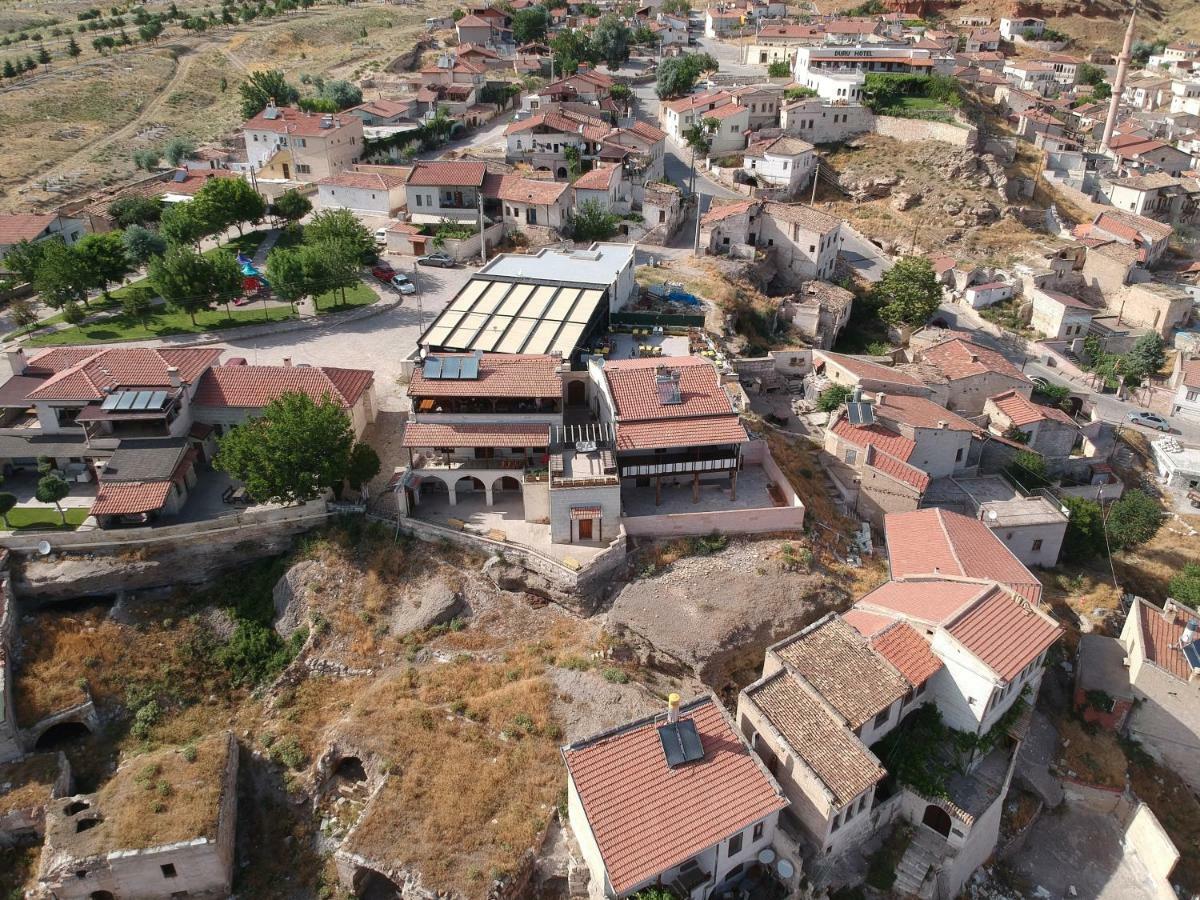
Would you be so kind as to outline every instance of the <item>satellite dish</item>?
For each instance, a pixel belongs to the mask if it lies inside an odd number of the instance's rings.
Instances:
[[[998,513],[994,510],[989,510],[987,513],[988,518],[993,521],[996,521],[998,518]]]
[[[38,553],[42,556],[47,556],[52,552],[52,547],[48,541],[43,540],[38,543],[37,548]]]

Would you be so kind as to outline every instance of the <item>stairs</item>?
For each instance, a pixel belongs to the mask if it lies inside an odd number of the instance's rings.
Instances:
[[[931,900],[935,896],[936,884],[936,874],[947,851],[946,840],[927,828],[916,826],[913,839],[897,867],[897,877],[893,887],[897,894]]]

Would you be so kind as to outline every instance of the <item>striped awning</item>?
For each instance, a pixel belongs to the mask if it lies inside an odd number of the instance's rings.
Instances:
[[[576,506],[571,508],[569,517],[573,520],[601,518],[601,506]]]

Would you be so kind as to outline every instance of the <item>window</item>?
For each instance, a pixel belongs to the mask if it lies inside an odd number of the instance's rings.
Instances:
[[[731,857],[741,852],[743,843],[743,833],[738,833],[730,838],[728,842],[728,856]]]
[[[306,164],[300,164],[298,163],[296,167],[298,173],[303,174],[310,174],[312,170],[310,165]]]
[[[164,878],[173,878],[177,876],[175,865],[167,863],[160,866],[161,871]]]
[[[1042,549],[1043,539],[1035,539],[1032,546],[1032,550],[1036,552]]]
[[[754,825],[752,835],[752,842],[756,843],[762,839],[764,832],[764,822],[759,822]]]
[[[861,813],[864,809],[866,804],[867,798],[866,794],[863,794],[860,798],[858,802],[857,810]]]
[[[844,456],[844,460],[846,464],[851,465],[855,464],[857,457],[857,451],[854,449],[846,449]]]
[[[881,712],[875,717],[874,724],[875,729],[886,725],[890,717],[890,706]]]
[[[1186,395],[1186,399],[1191,402],[1195,402],[1200,399],[1200,391],[1189,390]]]
[[[836,832],[840,827],[841,823],[840,818],[841,818],[840,813],[837,815],[835,815],[831,825],[831,832]]]
[[[415,197],[416,206],[419,207],[423,206],[422,200],[422,196],[418,193]]]
[[[955,461],[957,462],[961,462],[963,458],[963,448],[959,448],[956,452]]]

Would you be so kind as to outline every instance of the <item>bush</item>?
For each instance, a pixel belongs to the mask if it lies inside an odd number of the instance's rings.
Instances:
[[[1113,549],[1124,549],[1145,543],[1154,537],[1161,526],[1163,517],[1163,508],[1157,499],[1140,490],[1127,491],[1119,500],[1113,503],[1108,516],[1108,536]]]
[[[1193,604],[1200,602],[1200,563],[1187,563],[1182,570],[1170,580],[1168,591],[1169,596],[1184,603]]]
[[[853,396],[853,391],[850,387],[842,385],[831,385],[820,394],[817,401],[818,410],[828,413],[832,413]]]
[[[618,684],[625,684],[629,682],[629,678],[627,674],[621,670],[616,668],[606,668],[603,672],[603,676],[607,682]]]

